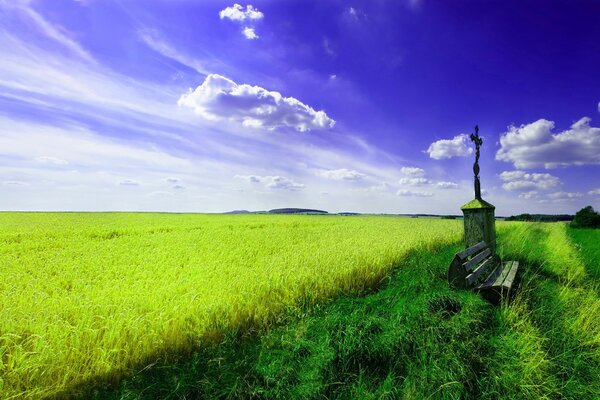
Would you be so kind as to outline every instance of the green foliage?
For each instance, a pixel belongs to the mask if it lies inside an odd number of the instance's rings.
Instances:
[[[571,227],[576,228],[600,228],[600,215],[594,210],[592,206],[588,206],[583,208],[575,214],[575,216],[571,224]]]

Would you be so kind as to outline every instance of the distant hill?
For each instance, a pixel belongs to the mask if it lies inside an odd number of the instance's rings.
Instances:
[[[251,212],[247,210],[234,210],[232,211],[226,212],[223,214],[248,214]]]
[[[508,217],[504,220],[509,221],[520,221],[543,222],[571,221],[572,221],[574,217],[573,215],[562,214],[558,215],[540,214],[532,214],[524,213],[526,214],[521,214],[513,216]]]
[[[301,214],[299,213],[308,214],[328,214],[328,212],[326,211],[313,209],[293,208],[281,208],[279,209],[273,209],[268,211],[268,213],[273,214]]]

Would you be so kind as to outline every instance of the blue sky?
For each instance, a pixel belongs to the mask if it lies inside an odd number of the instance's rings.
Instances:
[[[222,1],[0,0],[0,210],[94,210],[219,212],[235,209],[261,210],[282,207],[304,207],[340,211],[396,213],[459,213],[459,206],[473,198],[472,177],[473,149],[468,137],[477,123],[484,141],[480,163],[484,198],[497,206],[497,216],[524,212],[571,213],[588,204],[600,209],[600,4],[596,1],[335,1],[257,1],[238,3]]]

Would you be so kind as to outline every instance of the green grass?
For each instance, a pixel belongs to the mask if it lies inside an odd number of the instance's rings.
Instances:
[[[408,256],[409,252],[457,242],[461,234],[461,222],[410,218],[265,215],[177,215],[161,214],[1,213],[0,218],[0,361],[0,392],[4,398],[34,398],[68,392],[72,386],[97,380],[115,381],[157,362],[171,362],[197,349],[200,344],[217,341],[229,330],[248,330],[280,322],[281,316],[298,308],[345,293],[358,293],[376,286],[397,263]]]
[[[598,282],[588,275],[564,224],[499,223],[500,250],[506,258],[515,258],[521,261],[520,287],[514,299],[495,308],[473,292],[449,290],[445,276],[449,260],[461,246],[449,246],[436,251],[417,251],[399,265],[377,292],[360,296],[343,295],[328,303],[310,307],[301,315],[289,315],[284,324],[249,334],[233,330],[218,344],[202,347],[190,358],[177,364],[154,366],[116,387],[89,392],[82,388],[81,395],[98,399],[227,398],[288,399],[327,398],[488,399],[597,399],[600,395],[600,355],[598,337],[599,299],[596,290]]]
[[[383,217],[223,216],[120,214],[4,214],[0,216],[0,262],[11,278],[0,283],[0,305],[13,308],[0,310],[2,397],[73,396],[88,399],[250,398],[263,399],[357,398],[458,399],[600,399],[600,310],[597,231],[568,229],[565,224],[497,223],[500,255],[521,262],[516,298],[493,307],[473,292],[449,289],[446,279],[448,264],[460,246],[461,221]],[[115,339],[112,343],[93,339],[94,329]],[[41,356],[32,345],[39,342],[52,343]],[[222,300],[220,308],[201,306],[211,299]],[[133,358],[111,358],[115,348]],[[42,371],[35,382],[28,374],[36,368]],[[87,341],[77,342],[82,332],[90,336]],[[12,302],[15,292],[26,298]],[[198,294],[192,303],[188,293]],[[71,316],[70,327],[62,319]]]

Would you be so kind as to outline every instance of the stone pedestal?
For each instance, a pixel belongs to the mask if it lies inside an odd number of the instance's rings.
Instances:
[[[495,255],[496,244],[495,223],[495,206],[481,199],[475,199],[460,207],[464,215],[464,222],[465,246],[469,247],[481,241],[485,241],[488,246]]]

